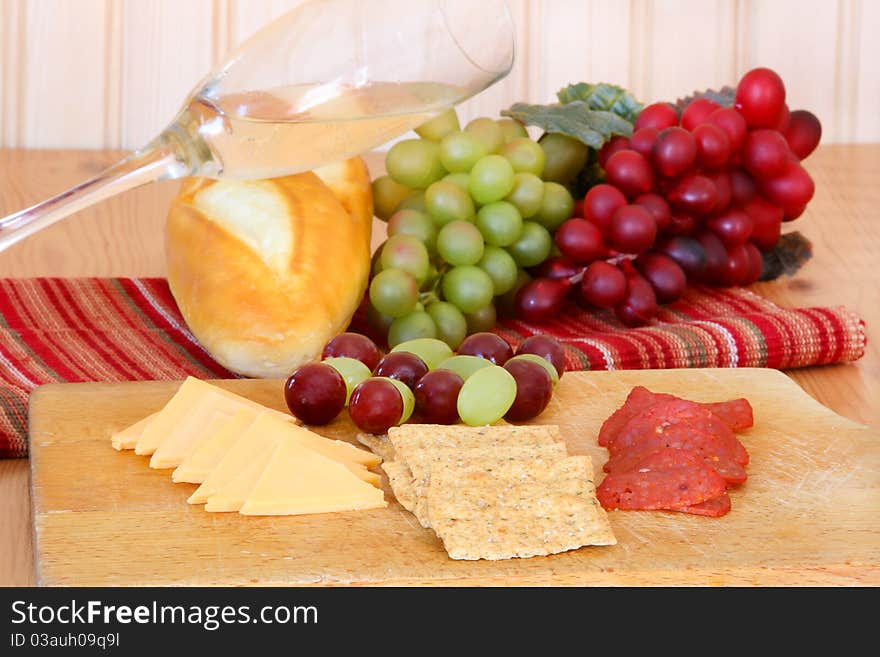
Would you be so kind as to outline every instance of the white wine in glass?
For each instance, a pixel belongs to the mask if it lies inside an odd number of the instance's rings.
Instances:
[[[514,28],[505,0],[309,0],[256,33],[194,89],[171,124],[146,146],[90,180],[34,206],[0,219],[0,250],[53,223],[106,198],[149,182],[195,175],[218,178],[263,179],[305,171],[364,152],[406,132],[490,86],[509,72],[514,60]]]

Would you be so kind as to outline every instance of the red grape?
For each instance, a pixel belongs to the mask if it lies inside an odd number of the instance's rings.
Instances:
[[[597,154],[597,160],[600,166],[604,168],[611,155],[621,150],[629,149],[629,142],[628,138],[619,135],[613,137],[601,147]]]
[[[701,244],[691,237],[677,236],[669,239],[659,245],[658,250],[674,260],[682,269],[688,277],[698,279],[706,266],[706,254]]]
[[[423,421],[427,423],[448,425],[457,423],[459,419],[457,404],[458,394],[463,384],[462,377],[449,370],[438,369],[427,373],[416,384],[414,389],[415,405]]]
[[[626,149],[618,151],[609,157],[605,165],[606,175],[606,180],[620,190],[628,197],[633,197],[650,191],[654,181],[653,171],[649,162],[645,157],[635,151]]]
[[[731,155],[730,140],[726,132],[714,124],[704,123],[695,127],[692,131],[697,146],[697,162],[700,167],[709,170],[715,170],[723,168],[727,163]]]
[[[672,235],[688,235],[692,234],[696,226],[696,219],[691,215],[679,212],[673,212],[671,216],[670,224],[666,232]]]
[[[699,98],[692,101],[687,105],[682,113],[681,120],[681,126],[686,130],[692,131],[698,126],[706,121],[711,114],[720,108],[719,104],[707,98]]]
[[[679,122],[679,117],[674,107],[668,103],[662,102],[658,102],[644,107],[639,114],[634,124],[634,132],[646,128],[652,128],[659,131],[668,127],[677,126]]]
[[[784,107],[786,94],[784,83],[777,73],[767,68],[757,68],[746,73],[737,85],[735,99],[735,107],[744,117],[749,127],[756,128],[766,127],[771,128],[777,123]]]
[[[731,187],[731,200],[733,204],[743,205],[750,201],[755,195],[756,191],[756,186],[754,181],[748,173],[743,169],[739,167],[734,167],[729,171]]]
[[[517,317],[525,321],[544,321],[558,315],[563,309],[567,296],[572,284],[566,279],[537,278],[523,285],[517,292],[514,299],[514,305]]]
[[[497,365],[503,366],[506,361],[513,356],[513,351],[509,343],[497,334],[489,332],[479,332],[468,336],[460,345],[457,350],[457,354],[462,355],[469,355],[479,357],[488,360]]]
[[[344,407],[346,402],[346,382],[336,369],[324,363],[311,363],[298,368],[286,381],[284,389],[285,400],[290,411],[305,424],[314,425],[326,424],[335,418]]]
[[[636,266],[653,288],[658,302],[663,303],[670,303],[675,301],[683,295],[687,284],[685,273],[675,261],[666,255],[654,252],[649,252],[640,255],[635,261]]]
[[[709,227],[722,241],[728,249],[735,246],[745,244],[751,236],[754,225],[752,218],[743,210],[736,208],[730,208],[725,212],[710,219],[707,223]]]
[[[334,337],[325,346],[322,353],[322,359],[334,357],[349,357],[361,361],[373,372],[381,357],[381,352],[375,343],[367,337],[361,334],[350,332],[345,332]]]
[[[349,415],[354,424],[363,431],[373,434],[382,434],[400,421],[404,410],[403,401],[400,391],[388,380],[377,378],[371,378],[365,380],[356,386],[352,392],[349,404]]]
[[[797,110],[791,113],[788,126],[784,131],[784,136],[792,153],[802,160],[811,154],[820,142],[822,131],[821,124],[816,116],[806,110]]]
[[[741,160],[746,169],[757,178],[771,178],[780,174],[789,160],[789,149],[786,141],[780,133],[774,130],[758,129],[750,132],[745,141],[741,153]]]
[[[504,367],[513,377],[516,382],[516,395],[510,408],[504,417],[508,420],[516,422],[528,420],[540,414],[547,406],[552,396],[553,384],[551,377],[547,370],[538,363],[525,360],[513,360],[506,363]]]
[[[732,186],[730,174],[726,171],[719,171],[706,175],[715,184],[717,200],[712,212],[722,212],[730,206],[732,198]]]
[[[630,139],[630,148],[639,153],[646,158],[650,158],[654,142],[659,132],[658,128],[649,127],[636,130],[632,135]]]
[[[575,201],[573,212],[572,216],[576,217],[585,218],[585,212],[584,199],[580,199]]]
[[[635,199],[634,204],[644,207],[654,218],[658,231],[664,230],[670,225],[671,219],[671,211],[668,203],[663,197],[655,193],[649,193],[641,195]]]
[[[679,127],[673,127],[662,130],[657,136],[652,152],[652,161],[657,172],[661,175],[668,178],[675,177],[683,173],[693,166],[696,158],[696,141],[691,133]]]
[[[639,253],[648,249],[653,245],[657,232],[657,226],[652,216],[644,207],[637,205],[628,205],[619,209],[614,213],[609,233],[609,239],[612,246],[621,252],[634,253]]]
[[[716,205],[718,200],[717,192],[714,183],[707,177],[700,175],[688,175],[676,182],[667,194],[667,198],[673,207],[689,214],[698,215],[703,215],[712,211]]]
[[[653,288],[647,280],[636,272],[627,276],[627,291],[624,300],[614,308],[615,315],[625,326],[634,327],[646,324],[653,318],[657,310],[657,300]]]
[[[584,200],[584,218],[593,222],[606,234],[610,226],[613,214],[619,208],[627,204],[627,200],[623,193],[614,186],[607,184],[600,184],[591,188],[586,194]]]
[[[583,266],[579,264],[572,259],[565,256],[558,256],[549,258],[530,270],[532,276],[540,278],[570,278],[583,271]]]
[[[717,126],[723,130],[727,135],[730,141],[731,153],[738,152],[747,134],[748,127],[744,118],[734,107],[724,107],[716,110],[708,117],[707,122]]]
[[[790,123],[790,118],[791,114],[789,108],[787,104],[783,104],[782,110],[776,123],[774,124],[773,129],[782,133],[784,133],[788,127]]]
[[[742,284],[747,285],[755,282],[759,280],[763,271],[763,260],[760,250],[752,243],[750,242],[745,245],[748,254],[749,262],[749,271]]]
[[[407,352],[401,351],[399,352],[391,352],[382,358],[374,371],[374,376],[392,378],[400,381],[412,389],[418,380],[422,378],[428,371],[428,367],[422,359],[414,354]]]
[[[581,295],[589,302],[600,307],[612,307],[622,302],[625,297],[627,285],[626,278],[622,271],[616,266],[604,261],[597,261],[592,263],[586,268],[581,283]]]
[[[601,231],[591,222],[584,219],[572,218],[562,223],[557,230],[554,238],[557,246],[562,253],[576,262],[585,264],[604,256],[607,250],[603,240]]]
[[[741,207],[751,217],[753,224],[751,239],[760,250],[769,250],[776,244],[780,236],[783,213],[782,209],[772,204],[761,197],[757,196]]]
[[[516,355],[529,354],[533,354],[541,357],[550,362],[555,368],[560,379],[566,371],[566,362],[564,349],[560,343],[554,338],[550,336],[542,334],[538,334],[526,338],[518,347],[516,351]]]
[[[808,173],[798,162],[788,161],[781,174],[768,180],[762,181],[762,190],[771,202],[783,208],[786,217],[794,218],[811,199],[815,191],[814,182]]]
[[[745,281],[749,274],[751,264],[748,251],[745,245],[738,245],[729,250],[720,278],[720,283],[725,286],[740,285]]]
[[[723,243],[718,236],[707,230],[705,230],[696,235],[696,239],[702,247],[706,256],[705,265],[701,276],[701,280],[710,284],[716,284],[720,281],[725,269],[728,255]]]

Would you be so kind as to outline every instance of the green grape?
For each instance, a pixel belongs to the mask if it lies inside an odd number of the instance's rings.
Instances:
[[[545,164],[545,153],[539,144],[526,137],[521,137],[508,142],[503,146],[500,152],[511,164],[515,172],[522,173],[530,173],[538,176],[542,175]]]
[[[407,315],[413,311],[418,300],[419,290],[417,280],[410,273],[397,269],[387,269],[382,271],[373,278],[369,287],[369,297],[372,304],[379,313],[390,317],[397,318]]]
[[[498,246],[487,245],[484,250],[483,256],[477,265],[485,271],[493,281],[494,295],[501,295],[511,289],[516,282],[518,269],[517,265],[508,252]]]
[[[438,333],[437,337],[453,349],[457,348],[467,335],[467,325],[465,317],[459,309],[451,303],[444,301],[437,301],[428,305],[427,312],[434,321]]]
[[[418,338],[399,343],[390,351],[395,352],[406,352],[414,354],[423,360],[429,369],[436,369],[439,364],[453,355],[452,350],[448,344],[440,339],[432,338]]]
[[[384,221],[388,220],[403,200],[412,194],[413,190],[396,182],[389,175],[385,175],[375,179],[372,184],[372,192],[374,207],[374,214]]]
[[[494,304],[490,303],[474,312],[465,315],[469,335],[481,332],[489,331],[495,326],[497,319],[497,312]]]
[[[437,368],[454,372],[465,381],[473,374],[478,371],[492,365],[491,361],[476,356],[466,355],[457,355],[447,359],[440,364]]]
[[[585,166],[589,153],[589,148],[582,142],[572,137],[557,133],[546,133],[541,138],[539,143],[545,153],[545,165],[543,173],[543,180],[566,184],[570,183]]]
[[[392,323],[389,328],[388,337],[388,343],[391,348],[403,342],[420,338],[436,338],[436,328],[430,316],[423,310],[415,311],[397,318]]]
[[[423,189],[427,187],[433,182],[440,179],[446,173],[440,160],[440,150],[439,145],[431,141],[416,139],[409,139],[398,142],[391,147],[386,156],[386,167],[390,176],[398,183],[416,189]]]
[[[456,220],[468,220],[473,218],[475,214],[475,207],[469,194],[454,183],[442,180],[436,182],[429,186],[425,193],[425,202],[431,217],[437,225],[442,226]]]
[[[523,225],[522,233],[516,242],[508,247],[509,252],[520,267],[533,267],[544,261],[549,255],[553,242],[552,238],[546,228],[539,224],[532,221],[525,221]]]
[[[399,234],[388,238],[382,248],[380,259],[382,270],[399,269],[407,272],[413,276],[420,286],[427,279],[430,263],[428,252],[424,244],[417,238],[411,235]]]
[[[391,324],[395,319],[381,313],[370,303],[367,308],[367,321],[376,333],[382,336],[386,336]]]
[[[522,218],[528,219],[537,215],[541,208],[544,192],[544,182],[536,175],[529,173],[516,173],[514,181],[514,187],[505,199],[517,208]]]
[[[448,271],[441,280],[441,286],[444,298],[455,305],[464,313],[473,312],[489,304],[492,300],[494,287],[491,278],[481,268],[471,265],[457,266]]]
[[[440,143],[440,157],[442,165],[449,171],[465,173],[469,172],[477,161],[486,156],[489,152],[477,136],[468,132],[457,131],[446,135]]]
[[[480,141],[487,153],[496,153],[504,143],[504,133],[500,125],[494,119],[483,117],[474,119],[467,124],[464,131],[473,135]]]
[[[436,243],[437,229],[430,217],[425,213],[410,209],[404,209],[396,212],[389,218],[387,231],[389,236],[402,235],[409,235],[416,238],[424,244],[429,254],[436,252]]]
[[[464,265],[475,265],[483,255],[484,249],[484,242],[483,237],[475,225],[466,221],[458,220],[447,224],[439,232],[437,238],[437,250],[439,254],[446,262],[455,266]]]
[[[465,172],[448,173],[442,180],[443,181],[452,183],[456,185],[468,194],[469,174]]]
[[[415,407],[415,401],[413,392],[408,386],[399,380],[388,377],[374,377],[374,378],[388,381],[393,384],[400,394],[402,399],[403,407],[402,415],[397,424],[400,425],[406,422],[411,416]]]
[[[545,182],[541,208],[537,215],[536,220],[552,232],[573,215],[574,207],[574,201],[568,189],[556,182]]]
[[[469,191],[474,200],[482,205],[501,200],[510,193],[513,188],[515,180],[515,173],[510,163],[503,157],[499,155],[489,155],[479,160],[471,170],[469,184]]]
[[[455,109],[449,109],[416,128],[415,131],[420,137],[436,142],[440,141],[449,133],[460,130],[460,123]]]
[[[512,360],[526,360],[534,362],[545,368],[550,376],[554,387],[559,383],[559,375],[554,365],[548,360],[536,354],[521,354],[509,359]]]
[[[346,385],[346,405],[347,407],[352,391],[357,385],[371,376],[371,370],[362,362],[354,358],[346,357],[333,357],[322,360],[323,362],[337,370],[344,380]]]
[[[507,292],[499,296],[495,300],[496,310],[504,317],[516,317],[515,304],[514,302],[516,294],[521,287],[533,279],[524,269],[519,269],[517,273],[517,278],[513,287]]]
[[[425,191],[416,191],[402,201],[396,210],[410,209],[419,211],[427,214],[427,208],[425,200]]]
[[[523,137],[528,137],[528,133],[524,125],[520,123],[520,122],[510,118],[503,118],[496,121],[501,129],[504,136],[504,142],[507,143],[515,139]]]
[[[384,241],[374,252],[371,257],[371,272],[370,279],[374,278],[383,268],[381,262],[381,256],[382,246],[384,246]]]
[[[483,206],[477,214],[475,223],[480,232],[487,243],[494,246],[507,246],[514,243],[519,237],[522,231],[523,222],[520,213],[513,204],[503,201],[497,201]]]
[[[498,421],[506,414],[512,405],[516,396],[517,390],[516,380],[506,369],[495,364],[477,371],[470,376],[459,391],[457,402],[458,413],[464,423],[473,426],[479,426],[488,425]]]

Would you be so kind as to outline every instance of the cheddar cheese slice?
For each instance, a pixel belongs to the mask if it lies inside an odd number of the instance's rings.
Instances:
[[[274,448],[261,450],[257,452],[251,462],[240,470],[238,474],[227,481],[208,496],[204,509],[209,512],[237,512],[248,497],[262,474],[273,453],[284,440],[276,440]]]
[[[133,449],[146,427],[158,414],[158,412],[148,416],[137,422],[113,434],[111,438],[111,444],[113,448],[119,451]]]
[[[179,421],[168,432],[158,445],[151,457],[149,466],[156,469],[176,468],[200,440],[216,429],[218,424],[229,420],[238,407],[222,396],[213,392],[209,392],[199,397],[197,401]]]
[[[188,483],[201,484],[220,462],[226,453],[256,419],[259,415],[255,410],[247,408],[242,408],[224,422],[213,432],[206,431],[206,435],[182,461],[172,474],[172,481],[176,483],[184,482]]]
[[[344,441],[329,439],[313,432],[301,426],[289,425],[288,430],[293,437],[304,446],[317,450],[329,458],[339,461],[357,463],[368,467],[372,467],[381,464],[381,459],[371,452],[356,447],[350,443]]]
[[[188,500],[189,504],[201,504],[207,502],[208,498],[227,485],[247,468],[251,463],[261,458],[275,447],[280,439],[277,427],[285,425],[270,414],[266,413],[260,415],[237,439],[202,483],[192,494]]]
[[[245,515],[293,515],[379,508],[387,506],[383,492],[358,478],[346,466],[292,440],[282,440],[273,452],[260,477],[240,508],[240,512]]]

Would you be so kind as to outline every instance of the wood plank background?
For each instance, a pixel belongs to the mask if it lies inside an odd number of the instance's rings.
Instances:
[[[510,76],[462,107],[462,117],[493,115],[516,100],[549,101],[560,86],[573,81],[611,81],[631,88],[643,101],[672,100],[696,88],[732,83],[745,71],[760,64],[774,67],[785,78],[792,107],[808,107],[822,119],[826,142],[880,142],[880,2],[866,0],[508,0],[517,28],[518,60]],[[274,17],[298,5],[299,0],[0,0],[0,146],[35,148],[137,148],[166,124],[189,89],[234,46]]]

